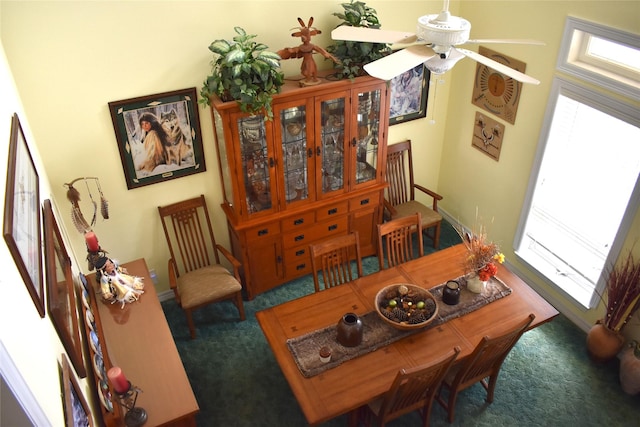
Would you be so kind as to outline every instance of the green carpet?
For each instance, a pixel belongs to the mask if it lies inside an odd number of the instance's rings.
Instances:
[[[456,408],[456,421],[450,425],[446,420],[444,410],[435,402],[431,420],[431,426],[633,426],[640,427],[640,395],[633,397],[622,392],[618,378],[618,360],[599,366],[589,361],[585,346],[586,334],[562,315],[551,322],[526,333],[506,359],[498,383],[494,403],[489,406],[484,400],[486,395],[481,385],[475,385],[460,394]],[[240,323],[236,308],[226,301],[194,312],[197,334],[195,341],[190,339],[184,314],[173,300],[162,302],[163,308],[200,408],[197,418],[198,426],[267,426],[303,426],[307,423],[264,337],[255,317],[256,311],[314,292],[312,277],[308,276],[288,283],[245,302],[246,320]],[[458,236],[449,224],[442,224],[441,249],[459,243]],[[416,413],[406,415],[388,424],[393,427],[422,425]],[[378,270],[377,258],[368,257],[363,260],[365,275]],[[346,416],[340,416],[322,426],[347,426]],[[429,243],[425,242],[425,252],[434,252]]]

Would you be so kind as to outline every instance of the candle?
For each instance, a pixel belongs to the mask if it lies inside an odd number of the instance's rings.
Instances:
[[[91,252],[96,252],[99,250],[99,246],[97,237],[94,232],[90,231],[85,234],[85,239],[88,251]]]
[[[129,382],[122,371],[120,367],[112,367],[107,373],[107,375],[114,388],[115,392],[121,394],[125,394],[129,390],[130,386]]]

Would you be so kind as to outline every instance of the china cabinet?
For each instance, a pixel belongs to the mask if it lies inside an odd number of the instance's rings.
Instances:
[[[243,266],[243,277],[246,294],[249,299],[282,283],[311,272],[308,245],[332,235],[345,234],[355,230],[359,232],[363,255],[376,254],[375,229],[381,219],[388,122],[388,88],[386,82],[369,77],[360,77],[353,80],[325,81],[311,87],[299,87],[296,81],[287,81],[273,101],[274,120],[266,120],[264,115],[251,116],[242,112],[236,102],[223,102],[214,95],[211,99],[212,112],[224,199],[222,207],[227,219],[232,250]]]

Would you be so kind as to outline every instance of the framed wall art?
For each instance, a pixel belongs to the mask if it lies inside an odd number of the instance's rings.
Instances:
[[[39,177],[27,144],[18,116],[14,114],[12,118],[8,161],[4,212],[3,235],[6,243],[37,310],[42,318],[45,314],[45,301],[42,268],[41,235],[39,183]]]
[[[476,148],[488,156],[497,161],[499,160],[502,144],[504,134],[505,126],[495,120],[480,112],[476,112],[473,133],[472,146]]]
[[[196,88],[191,88],[108,103],[128,189],[136,188],[206,171],[197,102]]]
[[[523,84],[481,63],[477,63],[472,98],[472,103],[481,108],[514,125]],[[523,62],[481,46],[480,45],[479,50],[480,54],[510,67],[516,70],[524,73],[527,65]]]
[[[66,426],[73,427],[94,427],[89,406],[75,377],[72,375],[66,355],[62,353],[61,359],[63,402]]]
[[[44,202],[43,211],[44,223],[46,278],[48,296],[47,301],[47,307],[49,315],[78,376],[82,378],[86,377],[87,373],[84,365],[75,288],[71,267],[71,260],[64,245],[61,233],[55,218],[51,202],[48,198]]]
[[[412,120],[426,117],[427,102],[428,96],[430,76],[430,71],[421,64],[396,77],[390,81],[390,112],[389,125],[392,125]]]

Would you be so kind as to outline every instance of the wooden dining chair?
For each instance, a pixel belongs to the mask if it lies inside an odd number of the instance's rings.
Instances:
[[[438,250],[442,217],[438,211],[437,203],[444,197],[425,187],[414,182],[411,141],[406,140],[399,143],[388,145],[387,152],[386,181],[388,185],[385,194],[384,207],[389,218],[394,219],[414,214],[418,212],[422,215],[423,232],[433,241],[434,248]],[[416,190],[420,190],[432,200],[431,208],[415,199]]]
[[[203,194],[201,196],[157,208],[159,213],[170,253],[168,264],[170,286],[173,291],[177,302],[185,312],[192,340],[196,335],[192,314],[193,310],[218,301],[231,300],[237,307],[241,320],[246,320],[242,297],[242,288],[239,270],[241,265],[237,259],[224,247],[216,243],[206,203]],[[224,255],[233,269],[233,273],[220,263],[220,254]]]
[[[429,426],[432,405],[436,394],[439,389],[443,379],[456,359],[460,351],[460,347],[455,347],[452,351],[433,363],[416,367],[400,370],[397,374],[388,391],[380,398],[359,409],[359,419],[368,427],[373,417],[381,427],[388,422],[401,416],[414,411],[419,411],[422,417],[424,427]]]
[[[310,245],[310,252],[312,265],[314,284],[316,292],[320,291],[320,287],[318,271],[321,271],[323,282],[324,290],[353,280],[363,275],[362,264],[360,249],[358,232],[355,231],[349,234],[330,238],[315,244]],[[357,272],[357,276],[355,276],[352,265],[354,261]]]
[[[422,233],[415,233],[415,230],[421,230],[422,224],[420,213],[415,213],[411,215],[395,219],[378,225],[378,257],[380,270],[398,265],[413,259],[424,256],[423,238]],[[417,256],[414,250],[412,236],[417,235]],[[385,262],[385,253],[386,255],[386,265]]]
[[[454,420],[454,412],[458,393],[476,383],[480,382],[487,392],[486,402],[492,403],[494,399],[494,393],[499,373],[506,357],[535,318],[534,313],[529,316],[503,335],[491,338],[487,336],[483,337],[472,353],[459,366],[455,366],[447,375],[443,381],[441,389],[436,398],[448,413],[448,420],[451,424]],[[446,388],[449,392],[447,401],[443,398],[442,392]]]

